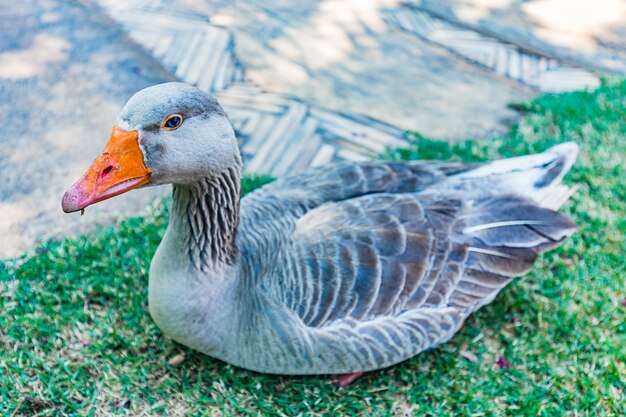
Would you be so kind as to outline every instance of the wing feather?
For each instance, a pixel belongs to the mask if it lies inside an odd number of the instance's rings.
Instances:
[[[313,327],[321,327],[334,320],[350,318],[358,320],[369,320],[383,316],[394,315],[408,309],[417,308],[430,297],[434,301],[433,291],[442,270],[449,275],[462,272],[458,266],[446,269],[445,261],[452,245],[452,227],[455,220],[454,211],[460,208],[461,204],[437,201],[412,194],[393,195],[389,194],[376,194],[323,205],[304,216],[297,222],[293,236],[293,245],[300,247],[315,247],[315,263],[322,265],[317,276],[319,285],[305,284],[312,291],[302,295],[313,300],[314,307],[307,309],[305,314],[299,313],[304,324]],[[444,301],[441,295],[439,301]]]

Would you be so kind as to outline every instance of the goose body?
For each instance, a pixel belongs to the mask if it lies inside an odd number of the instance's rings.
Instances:
[[[151,316],[164,333],[182,344],[232,364],[260,372],[284,374],[334,374],[363,372],[391,366],[450,339],[470,314],[491,301],[513,278],[528,272],[540,252],[556,246],[576,229],[566,217],[554,211],[569,195],[561,180],[575,160],[577,149],[573,143],[562,144],[539,154],[482,164],[371,161],[340,163],[281,178],[239,199],[241,163],[233,130],[216,100],[191,86],[179,83],[169,83],[144,89],[133,97],[122,111],[116,128],[125,136],[124,149],[110,144],[120,142],[116,129],[105,151],[85,175],[64,195],[63,210],[70,212],[138,186],[173,183],[173,202],[168,229],[150,265],[149,302]],[[141,156],[131,162],[115,159],[136,151],[137,146]],[[170,130],[172,114],[183,119],[179,125]]]

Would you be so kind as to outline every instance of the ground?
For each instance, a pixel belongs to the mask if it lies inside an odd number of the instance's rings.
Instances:
[[[334,389],[328,377],[294,377],[272,376],[245,371],[186,349],[162,335],[147,312],[147,267],[166,225],[167,202],[155,205],[147,217],[127,219],[97,235],[41,245],[34,255],[7,261],[0,266],[0,336],[4,349],[0,350],[0,414],[11,415],[334,415],[613,416],[626,415],[626,273],[623,256],[626,246],[626,80],[608,80],[596,92],[578,92],[543,96],[532,102],[513,105],[525,115],[509,134],[483,141],[468,141],[452,145],[412,134],[413,143],[408,149],[388,151],[386,158],[480,160],[539,151],[560,142],[572,140],[581,146],[580,158],[566,181],[580,188],[562,210],[572,216],[580,230],[560,248],[543,256],[532,271],[506,288],[494,302],[473,315],[451,341],[391,368],[368,374],[346,389]],[[244,185],[248,191],[268,179],[247,178]]]

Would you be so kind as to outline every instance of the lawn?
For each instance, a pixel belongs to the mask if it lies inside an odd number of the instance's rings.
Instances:
[[[182,415],[299,415],[572,416],[626,416],[626,124],[626,80],[608,80],[596,91],[543,96],[534,101],[513,106],[525,115],[508,134],[482,141],[472,140],[452,145],[412,134],[415,143],[408,149],[390,151],[383,157],[407,159],[446,159],[475,161],[539,151],[560,142],[573,140],[582,147],[579,159],[566,182],[579,184],[579,190],[565,207],[581,229],[559,249],[543,255],[532,272],[514,281],[492,303],[476,313],[450,342],[391,368],[369,374],[347,388],[334,389],[328,377],[279,377],[249,372],[196,353],[164,337],[149,317],[147,304],[148,264],[167,224],[167,202],[155,205],[145,217],[127,219],[95,236],[44,244],[34,255],[4,262],[0,269],[0,413],[6,415]],[[267,180],[250,177],[243,182],[248,190]]]

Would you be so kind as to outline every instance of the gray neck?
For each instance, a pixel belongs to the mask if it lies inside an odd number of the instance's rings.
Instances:
[[[240,180],[240,166],[235,166],[211,177],[203,178],[195,183],[182,185],[177,183],[173,187],[173,204],[170,219],[170,224],[175,225],[183,240],[193,267],[202,271],[207,271],[219,264],[235,265],[238,250],[236,242],[236,237],[239,220]]]

